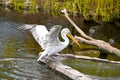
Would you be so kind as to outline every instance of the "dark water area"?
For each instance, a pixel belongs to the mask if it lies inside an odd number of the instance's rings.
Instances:
[[[71,31],[74,34],[79,35],[72,27],[72,25],[65,19],[63,15],[61,16],[53,16],[50,14],[43,12],[38,13],[34,14],[31,14],[26,11],[22,12],[22,13],[14,11],[9,10],[5,11],[4,10],[0,12],[0,79],[7,79],[11,80],[14,79],[24,80],[28,79],[33,80],[31,79],[42,80],[66,80],[61,76],[56,74],[52,71],[43,65],[41,63],[41,65],[36,62],[38,55],[38,53],[42,51],[38,44],[37,44],[32,36],[29,31],[26,31],[18,30],[17,27],[18,26],[22,24],[39,24],[46,25],[49,30],[53,25],[58,24],[63,26],[64,27],[68,27]],[[69,66],[73,65],[77,67],[78,69],[78,67],[82,68],[83,72],[84,73],[88,75],[95,80],[103,80],[107,79],[108,80],[112,80],[117,76],[116,80],[119,80],[120,74],[119,76],[120,70],[120,66],[118,66],[110,64],[102,64],[97,62],[95,63],[88,63],[84,61],[75,61],[67,60],[69,61],[64,64],[70,65],[68,64],[72,62],[73,63]],[[84,24],[84,26],[80,28],[87,34],[93,37],[94,38],[104,40],[112,43],[110,44],[120,49],[120,40],[119,36],[120,28],[113,24],[107,24],[103,25],[93,24],[87,25],[89,24]],[[115,76],[100,76],[103,77],[103,78],[99,78],[98,75],[96,75],[90,74],[90,71],[86,71],[90,64],[93,64],[94,68],[99,68],[101,70],[103,70],[103,68],[101,68],[97,67],[100,66],[102,67],[103,65],[107,67],[114,66],[114,70],[115,68],[118,72],[113,71],[113,73],[116,73]],[[96,48],[86,45],[84,45],[80,44],[82,45],[82,49],[81,49],[75,45],[71,50],[69,47],[68,47],[60,53],[71,53],[73,52],[77,54],[81,54],[80,50],[81,51],[84,53],[82,55],[99,56],[99,51],[97,50],[90,52],[86,49],[96,49]],[[119,60],[119,58],[117,57],[112,57],[115,55],[110,55],[108,56],[110,60]],[[76,21],[78,25],[80,24],[78,19],[78,21]],[[107,71],[107,69],[103,71]],[[105,77],[109,77],[108,78],[104,78]],[[107,72],[103,73],[105,74]],[[112,74],[112,72],[109,73]],[[97,65],[100,64],[102,65]],[[93,73],[96,74],[98,73]],[[83,49],[84,47],[84,51]]]
[[[90,36],[96,39],[103,40],[109,43],[113,46],[119,49],[120,49],[120,37],[119,39],[120,26],[115,25],[117,24],[111,23],[105,23],[100,25],[100,24],[95,25],[97,24],[93,24],[89,23],[91,24],[86,24],[84,28],[85,33]]]

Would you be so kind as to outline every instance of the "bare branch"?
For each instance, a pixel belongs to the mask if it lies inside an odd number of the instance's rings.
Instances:
[[[88,36],[75,24],[68,15],[67,11],[68,10],[64,9],[62,11],[65,15],[65,16],[68,20],[76,29],[81,35],[82,36],[87,39],[92,40],[94,40],[92,37]]]
[[[82,37],[78,37],[76,36],[76,39],[78,39],[80,41],[84,42],[84,43],[90,44],[90,45],[94,45],[103,50],[113,54],[112,53],[120,57],[120,50],[116,48],[111,46],[110,44],[104,41],[101,40],[93,39],[93,38],[85,34],[77,25],[74,23],[68,15],[67,10],[65,9],[62,10],[63,13],[65,14],[65,17],[68,19],[69,22],[73,25],[73,27],[75,27],[76,30],[81,34]],[[82,37],[84,37],[82,38]]]

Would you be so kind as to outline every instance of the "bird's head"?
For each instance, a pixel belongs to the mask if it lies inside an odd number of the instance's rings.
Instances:
[[[73,36],[68,28],[64,28],[61,32],[62,34],[65,34],[65,36],[69,37],[71,40],[73,40],[73,42],[75,42],[79,46],[81,45],[78,42]],[[64,35],[63,36],[64,36]]]

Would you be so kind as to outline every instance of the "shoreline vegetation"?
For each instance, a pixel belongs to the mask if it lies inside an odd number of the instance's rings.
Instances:
[[[71,15],[76,16],[83,16],[84,19],[90,21],[94,21],[99,23],[106,22],[115,22],[119,20],[120,18],[120,0],[107,0],[109,1],[103,0],[6,0],[8,1],[4,0],[0,0],[0,5],[8,8],[16,10],[20,12],[23,10],[31,11],[29,12],[32,13],[36,13],[40,11],[44,11],[52,14],[53,15],[60,15],[61,13],[60,11],[65,8],[68,10]]]

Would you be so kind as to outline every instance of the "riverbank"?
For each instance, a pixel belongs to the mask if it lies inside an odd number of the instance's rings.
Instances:
[[[72,15],[77,16],[81,16],[81,15],[83,16],[85,20],[92,20],[98,23],[107,22],[114,22],[119,25],[120,25],[117,21],[119,21],[120,17],[120,1],[118,0],[108,0],[110,1],[102,0],[96,0],[98,1],[93,0],[89,1],[90,0],[82,0],[84,1],[75,0],[67,1],[69,0],[64,1],[60,1],[56,0],[52,1],[48,0],[24,0],[18,1],[20,0],[13,0],[15,1],[11,0],[5,1],[6,0],[1,0],[0,4],[5,5],[3,6],[7,6],[12,5],[12,9],[13,8],[16,10],[20,11],[21,9],[32,10],[43,10],[47,12],[52,13],[54,15],[58,15],[60,14],[60,10],[64,9],[65,7]]]

